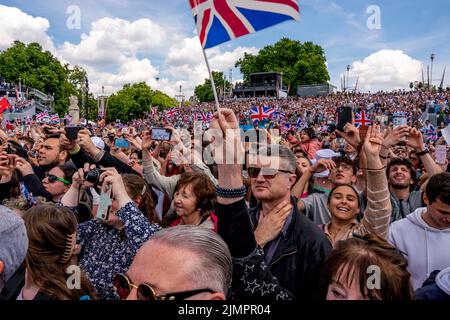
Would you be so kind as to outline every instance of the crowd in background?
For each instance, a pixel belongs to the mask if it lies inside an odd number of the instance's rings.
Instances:
[[[132,121],[90,124],[44,123],[31,119],[5,124],[0,133],[0,254],[0,300],[94,300],[98,299],[165,300],[191,299],[210,300],[241,300],[250,298],[262,301],[327,299],[332,300],[441,300],[450,298],[450,181],[447,140],[444,132],[450,120],[450,92],[432,93],[413,91],[396,91],[371,94],[341,94],[311,98],[234,100],[222,103],[219,114],[211,102],[155,113]],[[363,111],[372,124],[363,130],[350,122],[338,131],[336,113],[339,106],[352,106],[355,115]],[[194,134],[198,122],[203,129],[214,130],[226,138],[220,151],[213,149],[218,137],[211,140],[206,131],[202,141],[195,141]],[[275,114],[257,124],[252,121],[250,108],[256,105],[272,107]],[[244,139],[240,134],[243,127],[256,129],[258,140]],[[156,140],[152,132],[164,127],[171,136],[167,141]],[[407,119],[407,124],[393,126],[393,116],[401,111]],[[241,154],[243,162],[233,155],[227,163],[220,161],[223,152]],[[81,270],[78,278],[71,277],[74,267]],[[209,150],[214,161],[207,161],[204,150]],[[274,135],[267,129],[281,129],[281,135]],[[435,115],[435,121],[430,121],[429,114]],[[252,159],[254,149],[259,157]]]

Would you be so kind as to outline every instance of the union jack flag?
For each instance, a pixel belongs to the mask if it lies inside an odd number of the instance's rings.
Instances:
[[[305,123],[304,125],[302,117],[299,117],[296,123],[296,128],[298,129],[303,128],[305,127]]]
[[[196,119],[199,121],[207,122],[212,120],[213,118],[213,114],[210,112],[199,112],[198,114],[197,112]]]
[[[365,111],[361,111],[361,113],[355,113],[355,119],[354,121],[355,127],[366,126],[371,125],[372,123],[372,121],[370,119],[366,118]]]
[[[50,116],[48,114],[47,112],[42,112],[44,113],[40,113],[36,115],[36,121],[43,121]]]
[[[250,111],[251,111],[251,118],[253,122],[261,122],[269,119],[275,110],[273,108],[266,106],[253,106]]]
[[[275,110],[277,111],[274,111],[272,115],[272,119],[277,120],[281,120],[286,118],[286,113],[280,110]]]
[[[167,118],[171,118],[173,117],[178,113],[178,109],[177,108],[173,108],[168,110],[165,112],[165,117]]]
[[[281,132],[283,133],[287,132],[291,130],[292,126],[290,123],[287,123],[283,122],[281,126]]]
[[[60,122],[60,118],[59,115],[55,114],[51,116],[50,119],[51,122]]]
[[[210,48],[233,39],[261,30],[290,19],[300,20],[298,0],[189,0],[190,7],[195,21],[201,43],[204,49]]]

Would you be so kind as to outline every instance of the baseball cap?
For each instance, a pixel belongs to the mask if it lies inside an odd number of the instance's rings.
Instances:
[[[105,145],[104,141],[99,137],[95,136],[94,136],[92,137],[91,138],[91,139],[94,145],[98,148],[102,150],[104,149]]]
[[[314,165],[318,160],[323,159],[331,159],[334,157],[338,157],[342,155],[339,153],[334,152],[332,149],[321,149],[316,152],[316,159],[313,159],[312,161]],[[314,177],[320,178],[324,178],[328,177],[330,173],[329,170],[327,170],[322,172],[316,173],[315,172]]]

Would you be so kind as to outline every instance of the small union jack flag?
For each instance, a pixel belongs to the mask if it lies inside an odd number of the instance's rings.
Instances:
[[[372,122],[370,119],[366,118],[365,111],[361,111],[361,113],[355,113],[355,119],[354,121],[355,127],[366,126],[368,126],[372,124]]]
[[[60,122],[60,119],[59,115],[55,114],[50,117],[50,122]]]
[[[198,32],[202,47],[205,49],[213,47],[222,43],[269,27],[287,20],[300,20],[298,0],[189,0],[189,2]]]
[[[292,126],[290,123],[287,123],[283,122],[281,126],[281,132],[283,133],[287,132],[291,130]]]
[[[305,127],[305,123],[304,125],[302,117],[299,117],[296,123],[296,128],[298,129],[303,128]]]
[[[261,122],[269,119],[275,110],[273,108],[266,106],[253,106],[250,111],[251,111],[251,118],[253,122]]]
[[[207,122],[212,120],[213,118],[213,116],[211,112],[199,112],[198,114],[197,112],[196,119],[199,121]]]
[[[272,119],[277,120],[281,120],[286,118],[286,113],[280,110],[275,110],[277,111],[274,111],[272,115]]]
[[[168,110],[165,112],[165,117],[167,118],[171,118],[173,117],[178,113],[178,109],[177,108],[173,108]]]

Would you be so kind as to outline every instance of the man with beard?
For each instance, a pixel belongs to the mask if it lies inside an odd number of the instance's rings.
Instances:
[[[64,165],[68,159],[68,155],[67,151],[62,149],[60,143],[60,139],[59,135],[49,135],[43,143],[39,150],[38,161],[39,167],[33,168],[37,175],[41,180],[45,177],[45,173],[46,173],[56,166],[60,165]]]
[[[424,207],[424,203],[422,197],[422,191],[411,191],[412,187],[415,183],[416,177],[416,171],[413,164],[409,159],[397,158],[392,158],[387,167],[387,173],[391,196],[391,200],[393,211],[391,221],[392,222],[402,219],[419,208]],[[416,154],[422,162],[427,173],[430,177],[443,171],[435,162],[425,147],[422,135],[416,128],[406,127],[404,133],[407,138],[406,144],[415,150]],[[384,161],[388,158],[387,151],[392,145],[389,140],[385,139],[380,156]]]
[[[393,222],[404,218],[418,208],[424,207],[424,203],[422,197],[422,191],[411,191],[412,186],[415,184],[416,178],[416,172],[412,163],[409,159],[403,158],[393,158],[390,162],[387,168],[387,173],[391,196],[392,210],[392,215],[391,222]]]

